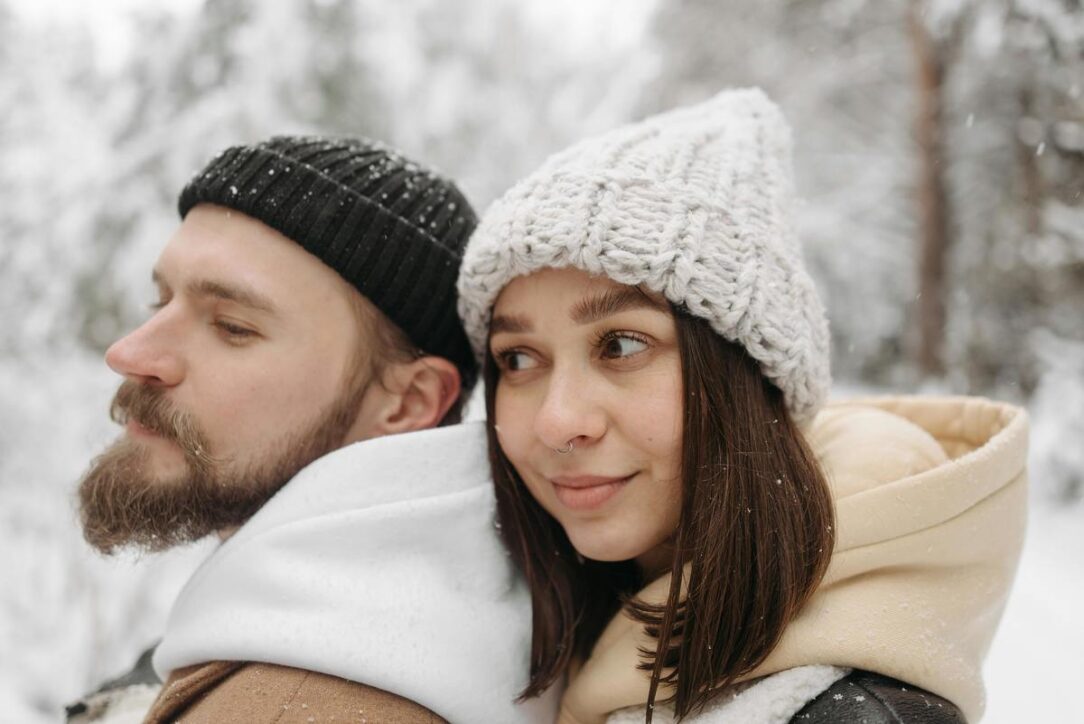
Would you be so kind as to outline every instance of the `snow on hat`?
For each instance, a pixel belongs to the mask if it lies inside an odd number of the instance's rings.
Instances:
[[[459,311],[476,355],[485,357],[491,309],[502,289],[514,278],[548,268],[572,267],[628,285],[642,285],[706,321],[725,339],[740,344],[759,364],[764,375],[783,391],[789,410],[799,423],[809,421],[826,399],[830,384],[828,327],[823,308],[803,264],[791,217],[793,197],[790,129],[778,108],[758,89],[728,90],[701,104],[664,113],[587,140],[554,155],[487,209],[466,247],[458,281]]]

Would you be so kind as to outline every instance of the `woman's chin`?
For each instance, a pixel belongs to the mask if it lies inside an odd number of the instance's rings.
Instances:
[[[631,540],[627,534],[617,530],[591,530],[586,528],[602,528],[602,526],[579,525],[575,528],[567,527],[565,529],[571,543],[577,552],[585,558],[601,562],[617,562],[635,559],[650,547],[647,545],[637,545],[637,541]]]

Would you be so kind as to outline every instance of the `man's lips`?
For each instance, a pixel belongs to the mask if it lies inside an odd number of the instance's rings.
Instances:
[[[130,418],[125,425],[125,429],[131,434],[138,437],[144,437],[159,438],[163,436],[153,430],[148,428],[141,424],[133,418]]]
[[[554,489],[556,497],[565,507],[575,510],[588,510],[600,507],[617,493],[633,478],[635,474],[622,477],[588,475],[570,476],[557,476],[549,479]]]

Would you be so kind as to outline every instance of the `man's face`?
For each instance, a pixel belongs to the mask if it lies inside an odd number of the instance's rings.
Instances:
[[[124,436],[94,463],[79,488],[86,539],[105,553],[129,544],[156,551],[240,525],[306,464],[344,444],[376,435],[366,400],[370,386],[363,328],[353,296],[357,294],[338,274],[281,234],[245,215],[215,206],[199,205],[189,213],[160,256],[153,272],[159,296],[150,319],[107,350],[106,363],[125,378],[113,404],[113,418],[126,426]]]

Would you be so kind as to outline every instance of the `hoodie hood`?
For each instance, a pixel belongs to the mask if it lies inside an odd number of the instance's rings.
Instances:
[[[828,478],[836,505],[837,539],[832,561],[820,587],[765,662],[746,678],[750,679],[806,665],[829,664],[878,672],[926,689],[957,704],[970,722],[980,719],[986,702],[980,670],[1006,603],[1022,547],[1026,518],[1026,455],[1028,426],[1026,412],[1013,406],[975,398],[886,397],[831,404],[816,417],[806,435]],[[647,702],[648,676],[636,669],[638,647],[654,648],[654,642],[631,619],[620,613],[604,631],[590,658],[571,680],[562,705],[561,722],[591,724],[602,722],[610,711]],[[670,585],[668,576],[651,583],[640,595],[648,601],[664,602]]]
[[[412,700],[451,722],[552,722],[556,693],[520,706],[513,702],[527,682],[531,629],[530,596],[501,544],[494,525],[495,503],[489,474],[483,423],[468,424],[385,437],[350,445],[321,458],[305,468],[208,559],[184,587],[173,608],[153,665],[164,680],[172,670],[209,661],[257,661],[321,672],[376,687]]]

